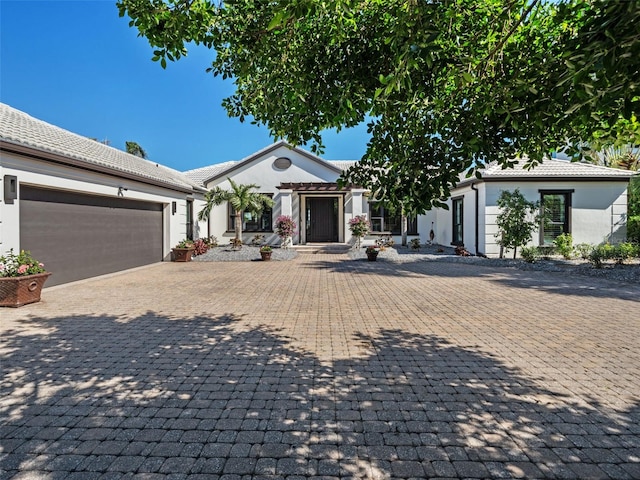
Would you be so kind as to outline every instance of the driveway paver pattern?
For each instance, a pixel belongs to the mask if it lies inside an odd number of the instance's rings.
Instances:
[[[42,303],[0,311],[0,479],[218,479],[563,478],[640,479],[640,287],[590,278],[568,278],[552,273],[489,268],[437,262],[402,263],[347,261],[343,255],[302,255],[292,262],[200,263],[166,263],[97,279],[45,289]]]

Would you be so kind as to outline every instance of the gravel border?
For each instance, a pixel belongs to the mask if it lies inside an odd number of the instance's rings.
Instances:
[[[384,249],[378,256],[378,261],[382,261],[401,264],[405,263],[431,261],[477,265],[481,266],[514,268],[525,271],[536,271],[559,272],[569,275],[578,275],[602,278],[628,283],[640,284],[640,260],[638,259],[623,265],[619,265],[612,263],[605,264],[602,268],[595,268],[589,261],[578,259],[566,260],[560,257],[528,263],[521,259],[497,258],[489,258],[474,256],[464,257],[455,255],[453,248],[435,245],[423,246],[418,252],[407,247],[397,246]],[[349,250],[348,255],[351,260],[366,261],[365,248]]]
[[[492,267],[514,268],[525,271],[543,271],[610,279],[614,281],[636,284],[640,284],[640,260],[625,265],[607,264],[601,268],[595,268],[589,262],[582,260],[565,260],[560,257],[549,260],[541,260],[534,263],[528,263],[521,259],[504,259],[477,257],[478,256],[463,257],[455,255],[453,248],[444,246],[432,245],[427,245],[416,251],[407,247],[395,246],[381,251],[378,257],[378,261],[398,264],[433,261]],[[193,257],[192,261],[199,262],[248,261],[261,261],[259,247],[247,245],[238,250],[232,250],[230,246],[220,246],[212,248],[205,254]],[[272,251],[272,261],[285,261],[292,260],[298,256],[298,252],[292,249],[284,249],[275,246]],[[346,253],[347,261],[366,261],[365,247],[358,249],[352,249]]]
[[[230,246],[220,246],[211,248],[204,254],[192,258],[192,261],[209,262],[232,261],[261,261],[260,248],[256,246],[244,245],[239,250],[232,250]],[[290,249],[284,249],[277,247],[273,247],[272,252],[272,259],[277,261],[290,260],[298,256],[297,251]]]

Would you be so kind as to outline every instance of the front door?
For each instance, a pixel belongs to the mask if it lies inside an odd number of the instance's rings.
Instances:
[[[338,197],[308,197],[306,200],[306,239],[307,243],[322,242],[338,242]]]

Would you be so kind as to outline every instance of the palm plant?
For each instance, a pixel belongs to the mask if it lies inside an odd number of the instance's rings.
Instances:
[[[132,141],[126,141],[125,144],[126,152],[133,155],[146,159],[147,158],[147,154],[145,150],[137,143]]]
[[[227,178],[231,186],[231,190],[225,190],[217,186],[206,193],[205,196],[206,203],[204,208],[199,212],[198,216],[199,220],[207,220],[213,207],[227,202],[234,208],[235,216],[235,241],[241,241],[242,237],[242,216],[245,211],[258,215],[266,208],[271,208],[274,203],[270,197],[251,190],[261,188],[255,184],[237,184],[232,179]]]

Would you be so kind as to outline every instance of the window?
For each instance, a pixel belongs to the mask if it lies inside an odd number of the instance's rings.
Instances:
[[[188,199],[186,207],[186,238],[193,241],[194,235],[193,208],[193,200]]]
[[[452,199],[452,244],[461,246],[464,244],[463,237],[463,205],[464,199],[462,197]]]
[[[380,203],[376,202],[369,205],[370,214],[371,230],[374,233],[390,232],[392,234],[401,235],[402,219],[400,213],[392,213],[386,210]],[[407,235],[417,235],[417,219],[414,217],[407,217]]]
[[[541,197],[542,219],[540,233],[540,245],[548,245],[552,244],[555,238],[564,233],[570,233],[571,194],[573,190],[556,191],[550,190],[546,191],[540,190]]]
[[[265,208],[258,216],[254,213],[246,212],[242,212],[242,230],[245,232],[269,232],[273,231],[272,222],[272,208]],[[235,231],[235,209],[228,203],[228,231]]]

